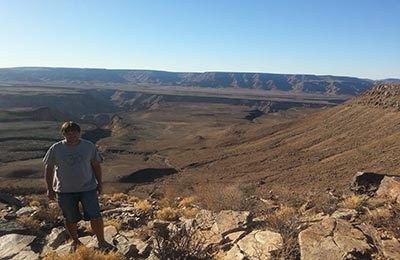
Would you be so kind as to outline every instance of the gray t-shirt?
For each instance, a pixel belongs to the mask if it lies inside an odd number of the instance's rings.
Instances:
[[[45,164],[51,165],[55,165],[55,173],[53,181],[53,189],[57,192],[79,192],[92,190],[96,189],[97,185],[95,174],[91,165],[91,161],[95,160],[98,161],[102,161],[97,151],[96,146],[91,142],[80,138],[80,143],[76,145],[69,145],[64,143],[64,141],[60,141],[52,145],[47,152],[43,160]]]

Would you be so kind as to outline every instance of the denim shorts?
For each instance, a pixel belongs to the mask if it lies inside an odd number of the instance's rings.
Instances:
[[[61,193],[56,193],[57,201],[63,213],[64,220],[70,223],[75,223],[79,222],[82,218],[81,212],[79,208],[79,202],[81,203],[83,210],[83,220],[89,220],[101,217],[100,210],[99,202],[97,192],[95,189],[90,191],[81,192]]]

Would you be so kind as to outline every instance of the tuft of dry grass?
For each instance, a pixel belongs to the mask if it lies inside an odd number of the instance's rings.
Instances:
[[[54,225],[60,221],[60,217],[62,216],[62,213],[59,207],[49,207],[45,208],[42,208],[33,215],[33,218],[41,222],[44,221],[45,223],[49,223]]]
[[[63,256],[59,256],[56,252],[52,252],[48,254],[43,257],[43,260],[123,260],[124,258],[123,256],[118,253],[114,252],[108,252],[108,253],[101,251],[88,248],[86,247],[82,246],[77,248],[77,249],[74,253]]]
[[[124,193],[114,193],[111,197],[110,199],[114,201],[119,200],[126,200],[128,199],[128,195]]]
[[[137,202],[134,207],[137,209],[145,211],[148,211],[152,209],[152,206],[149,201],[145,200],[144,200]]]
[[[41,205],[39,201],[35,200],[33,200],[29,202],[29,206],[34,207],[39,207]]]
[[[108,220],[104,220],[104,224],[105,228],[107,226],[114,226],[117,230],[121,230],[122,223],[112,219],[106,219]]]
[[[192,206],[193,203],[199,199],[195,196],[188,196],[190,197],[186,197],[181,200],[178,204],[179,209],[180,208],[184,208],[187,207]]]
[[[131,203],[135,203],[139,201],[140,200],[139,197],[135,196],[129,196],[128,198],[128,202]]]
[[[365,198],[359,195],[353,194],[352,195],[347,197],[342,201],[338,203],[338,206],[343,208],[354,209],[359,210],[363,204],[365,200]]]
[[[161,209],[156,212],[156,218],[158,219],[170,221],[174,221],[174,220],[178,219],[178,211],[177,210],[170,207],[166,207]]]
[[[179,210],[179,215],[180,215],[186,218],[193,218],[198,214],[199,210],[195,208],[184,208]]]

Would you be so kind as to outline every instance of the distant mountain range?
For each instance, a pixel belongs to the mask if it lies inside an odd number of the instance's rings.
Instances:
[[[149,70],[120,70],[98,69],[64,68],[26,67],[20,67],[18,68],[6,68],[0,69],[0,82],[6,83],[57,84],[80,86],[89,85],[99,85],[103,84],[112,85],[153,86],[169,86],[192,87],[224,88],[247,89],[274,90],[303,93],[316,93],[350,95],[356,95],[362,92],[376,84],[387,80],[377,81],[353,77],[335,76],[326,75],[322,76],[312,75],[284,74],[260,73],[222,72],[207,72],[201,73],[179,72],[173,72]],[[400,79],[388,79],[387,82],[400,82]]]

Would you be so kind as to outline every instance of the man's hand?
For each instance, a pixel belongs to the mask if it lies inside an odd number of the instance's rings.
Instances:
[[[55,191],[51,189],[52,190],[47,190],[47,195],[50,200],[55,200],[56,195]]]
[[[99,195],[102,194],[103,190],[102,184],[99,184],[98,182],[97,187],[97,191]]]

